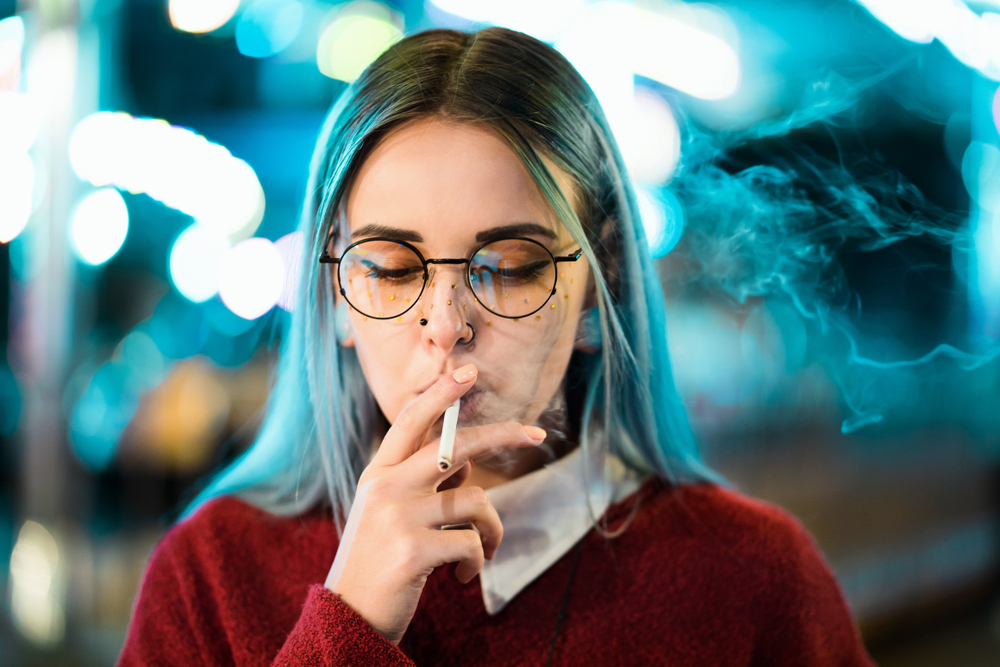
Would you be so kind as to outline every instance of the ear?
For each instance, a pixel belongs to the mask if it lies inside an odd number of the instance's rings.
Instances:
[[[345,299],[341,296],[337,295],[337,303],[335,309],[334,325],[337,342],[341,347],[350,348],[355,347],[352,324],[349,311],[350,307]]]

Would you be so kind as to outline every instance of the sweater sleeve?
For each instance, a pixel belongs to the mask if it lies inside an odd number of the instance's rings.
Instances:
[[[211,539],[197,529],[183,524],[169,531],[152,555],[134,608],[127,638],[117,664],[121,667],[155,666],[160,667],[204,667],[273,665],[283,667],[332,667],[342,665],[414,665],[404,653],[372,628],[364,619],[329,590],[318,584],[310,586],[300,616],[291,631],[273,626],[258,631],[251,628],[269,613],[267,609],[249,609],[237,601],[242,599],[236,586],[218,573],[237,568],[205,556],[213,551]]]
[[[866,652],[858,630],[836,579],[810,534],[793,518],[785,517],[783,529],[779,531],[776,561],[772,564],[769,590],[763,593],[760,633],[752,664],[779,667],[812,664],[834,667],[874,667],[874,663]]]
[[[302,615],[273,663],[275,667],[358,665],[413,666],[413,662],[398,648],[373,629],[364,618],[340,600],[339,596],[319,584],[310,587]]]

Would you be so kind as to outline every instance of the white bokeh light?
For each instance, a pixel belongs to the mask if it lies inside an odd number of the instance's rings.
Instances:
[[[0,92],[0,146],[0,150],[15,151],[27,151],[33,144],[39,131],[42,116],[42,112],[31,96],[23,93],[7,92]]]
[[[878,20],[905,39],[919,43],[929,43],[936,38],[961,62],[993,80],[1000,80],[1000,14],[992,11],[982,11],[987,2],[967,3],[960,0],[856,0]],[[969,7],[971,3],[981,14]],[[1000,7],[994,1],[990,7]]]
[[[168,7],[168,13],[172,25],[179,30],[194,33],[212,32],[222,26],[234,15],[240,4],[240,0],[169,0]]]
[[[271,241],[261,238],[250,238],[232,247],[224,258],[219,270],[219,294],[224,304],[235,314],[247,320],[257,319],[265,314],[275,306],[284,291],[285,267],[280,251]]]
[[[664,183],[671,177],[680,157],[680,132],[671,108],[658,93],[640,86],[635,88],[633,103],[633,121],[630,132],[623,144],[624,157],[633,177],[637,182],[651,184]]]
[[[175,287],[184,297],[193,302],[198,303],[206,301],[218,292],[218,278],[219,268],[230,247],[228,239],[220,232],[196,223],[182,232],[174,242],[171,248],[169,258],[169,270],[170,278]]]
[[[637,188],[636,193],[639,211],[650,251],[656,256],[656,250],[663,242],[666,229],[666,217],[662,207],[650,193],[643,188]]]
[[[33,162],[27,152],[18,151],[7,152],[0,148],[0,243],[7,243],[19,235],[29,221],[32,211],[32,197],[35,185],[35,171]]]
[[[544,41],[551,41],[566,30],[571,21],[587,4],[587,0],[546,0],[542,2],[534,0],[430,0],[440,9],[473,21],[490,23],[506,27],[526,33]]]
[[[125,240],[128,230],[129,219],[127,207],[119,192],[114,188],[105,188],[92,193],[79,202],[71,218],[70,232],[73,249],[78,258],[85,263],[94,266],[101,265],[109,260],[118,252]]]
[[[79,178],[98,186],[112,184],[131,193],[144,193],[168,206],[191,216],[198,222],[229,236],[231,243],[252,236],[263,218],[265,205],[264,192],[254,171],[246,162],[235,157],[225,148],[188,129],[169,125],[163,120],[133,117],[123,113],[98,112],[81,120],[72,133],[69,145],[70,164]]]

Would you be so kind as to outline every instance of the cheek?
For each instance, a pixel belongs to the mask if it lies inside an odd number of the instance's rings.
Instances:
[[[580,319],[586,282],[585,273],[564,271],[557,285],[557,291],[541,311],[518,321],[503,320],[494,339],[496,348],[490,350],[490,356],[504,365],[501,372],[509,391],[507,398],[534,413],[540,413],[552,398],[562,381],[574,348],[577,327]],[[498,322],[494,318],[492,328],[498,327]],[[531,413],[531,419],[538,416]]]
[[[386,418],[393,422],[409,400],[406,392],[409,364],[414,358],[414,354],[406,354],[401,351],[416,349],[419,344],[419,335],[403,327],[396,327],[381,321],[364,320],[351,314],[354,333],[354,348],[367,384]]]

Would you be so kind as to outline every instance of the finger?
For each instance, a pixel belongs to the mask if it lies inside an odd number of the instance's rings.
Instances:
[[[451,469],[442,472],[437,464],[438,451],[440,439],[436,439],[423,447],[400,465],[405,477],[413,483],[416,490],[437,488],[467,462],[476,458],[481,458],[499,450],[538,446],[544,441],[546,434],[544,430],[534,426],[525,426],[517,422],[505,422],[465,428],[457,430]]]
[[[467,392],[474,385],[478,372],[474,364],[467,364],[451,374],[442,376],[426,391],[407,405],[399,414],[383,440],[372,462],[379,466],[389,466],[397,464],[405,460],[421,447],[423,436],[451,404]]]
[[[456,578],[462,583],[468,583],[483,567],[485,560],[482,543],[478,534],[472,530],[447,530],[443,531],[433,531],[429,541],[429,547],[428,552],[432,559],[432,566],[436,567],[452,562],[459,562],[455,572]]]
[[[420,501],[417,506],[417,520],[426,527],[437,527],[472,523],[479,534],[485,557],[492,558],[502,539],[503,527],[498,514],[489,499],[484,489],[477,486],[468,486],[436,493]]]

